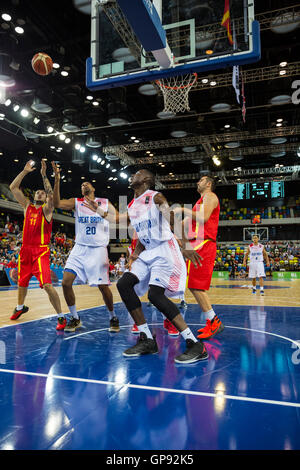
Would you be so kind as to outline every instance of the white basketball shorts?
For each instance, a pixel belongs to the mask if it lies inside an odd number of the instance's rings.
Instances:
[[[186,281],[187,275],[186,264],[180,250],[176,239],[172,239],[161,243],[155,248],[143,251],[137,260],[133,262],[131,272],[139,278],[139,283],[135,285],[135,291],[139,297],[143,296],[148,290],[150,285],[156,285],[164,288],[166,296],[176,298],[183,295],[185,291]]]
[[[258,262],[256,263],[250,263],[249,266],[249,278],[256,278],[265,277],[265,273],[264,264],[263,262]]]
[[[72,272],[78,277],[81,282],[87,283],[91,286],[95,286],[103,284],[106,285],[110,285],[109,274],[109,265],[107,247],[94,247],[77,244],[75,244],[68,258],[64,269],[67,271]]]

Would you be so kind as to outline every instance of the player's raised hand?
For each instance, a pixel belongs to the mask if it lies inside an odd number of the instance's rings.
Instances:
[[[56,178],[60,179],[60,169],[58,165],[53,161],[52,162],[51,161],[52,167],[55,177]]]
[[[201,267],[202,266],[201,262],[203,259],[196,251],[192,250],[185,250],[187,249],[181,251],[184,257],[192,262],[195,268]]]
[[[24,171],[27,173],[29,173],[35,170],[36,168],[34,166],[35,162],[33,160],[29,160],[26,164],[24,168]]]

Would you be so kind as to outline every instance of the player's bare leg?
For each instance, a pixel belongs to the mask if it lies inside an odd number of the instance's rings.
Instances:
[[[255,294],[256,292],[256,278],[252,278],[252,293]]]
[[[75,294],[73,288],[73,283],[76,277],[76,274],[72,272],[64,271],[62,283],[62,286],[65,300],[67,304],[71,314],[71,318],[66,326],[65,331],[73,332],[78,328],[82,326],[79,315],[78,315],[75,302]]]
[[[26,287],[18,286],[18,305],[23,305],[27,294],[28,288]]]
[[[62,310],[61,305],[60,299],[57,292],[53,286],[52,284],[44,284],[43,287],[46,293],[48,294],[49,300],[55,310],[58,315],[61,315]]]
[[[263,295],[264,295],[264,280],[261,276],[259,279],[260,290],[260,294]]]
[[[98,287],[102,295],[103,299],[104,302],[109,312],[110,318],[110,326],[109,331],[114,332],[120,332],[119,321],[114,311],[113,296],[111,290],[108,285],[98,285]]]
[[[224,330],[224,326],[220,320],[217,316],[210,302],[207,292],[203,290],[195,289],[190,289],[190,290],[204,314],[206,319],[206,326],[198,330],[198,338],[203,339],[208,339],[223,331]]]

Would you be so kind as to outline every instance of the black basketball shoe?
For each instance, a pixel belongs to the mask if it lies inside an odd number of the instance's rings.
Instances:
[[[123,352],[123,355],[127,357],[135,357],[148,354],[154,354],[158,353],[158,348],[155,336],[153,339],[147,337],[145,333],[141,332],[138,340],[135,346],[132,347],[128,349]]]
[[[196,342],[196,343],[190,339],[186,339],[186,346],[187,348],[185,352],[175,358],[175,362],[178,363],[185,364],[189,364],[204,360],[208,358],[208,355],[205,347],[202,341]]]
[[[109,331],[112,332],[117,333],[115,332],[120,332],[119,321],[117,317],[115,315],[112,319],[111,317]]]

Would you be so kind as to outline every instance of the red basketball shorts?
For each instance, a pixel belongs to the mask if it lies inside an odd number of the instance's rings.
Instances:
[[[210,240],[206,241],[197,243],[195,250],[204,259],[201,262],[202,266],[194,267],[193,263],[189,259],[187,262],[187,287],[191,289],[196,289],[208,291],[210,287],[211,280],[216,256],[216,243]]]
[[[20,252],[18,260],[18,285],[21,287],[28,287],[29,282],[32,276],[34,276],[38,279],[41,289],[44,284],[51,284],[50,261],[50,251],[48,246],[22,246]]]

